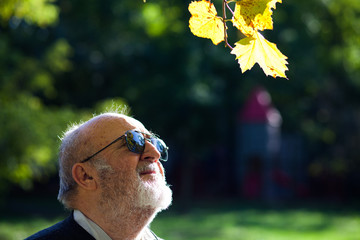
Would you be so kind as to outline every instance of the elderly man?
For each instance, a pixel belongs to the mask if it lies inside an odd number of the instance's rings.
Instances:
[[[72,210],[71,215],[63,221],[56,224],[29,237],[28,239],[59,239],[64,240],[79,239],[108,239],[117,240],[134,239],[138,240],[147,239],[160,239],[149,229],[149,225],[159,211],[166,209],[172,202],[172,193],[165,180],[164,170],[159,160],[167,161],[167,148],[164,142],[145,128],[142,123],[126,115],[114,113],[106,113],[93,118],[85,123],[72,127],[63,137],[59,155],[59,164],[60,188],[58,198],[66,208]]]

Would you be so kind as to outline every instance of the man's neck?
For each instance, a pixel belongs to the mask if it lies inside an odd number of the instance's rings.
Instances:
[[[125,209],[128,211],[121,211],[121,213],[116,214],[104,214],[105,212],[101,212],[97,214],[83,212],[84,214],[103,229],[109,236],[113,240],[140,240],[144,231],[156,215],[156,211],[153,209],[146,209],[134,208],[132,209]]]

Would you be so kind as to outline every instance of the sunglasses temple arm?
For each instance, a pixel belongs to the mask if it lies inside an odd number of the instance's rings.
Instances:
[[[85,159],[80,162],[83,163],[89,160],[104,150],[116,142],[120,140],[124,137],[126,136],[124,135],[122,135],[122,136],[116,139],[101,149],[92,155]]]

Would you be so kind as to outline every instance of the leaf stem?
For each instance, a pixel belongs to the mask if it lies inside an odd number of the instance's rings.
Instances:
[[[231,8],[228,3],[233,2],[231,1],[226,1],[226,6],[233,16],[234,14],[234,12]]]
[[[228,43],[227,32],[226,19],[227,21],[226,12],[226,8],[230,8],[229,7],[227,3],[227,0],[223,0],[222,8],[223,12],[223,20],[224,28],[224,32],[225,48],[226,46],[229,47],[231,49],[233,49],[233,47]],[[230,10],[231,12],[233,11],[231,10]]]

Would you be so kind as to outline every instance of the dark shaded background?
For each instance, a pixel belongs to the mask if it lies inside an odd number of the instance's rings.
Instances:
[[[16,196],[29,195],[40,196],[47,195],[56,196],[57,188],[56,157],[59,137],[68,123],[88,119],[92,113],[99,113],[112,103],[129,105],[132,115],[161,136],[170,146],[170,160],[165,164],[169,182],[173,187],[176,199],[187,201],[196,198],[233,198],[283,201],[311,199],[350,201],[358,199],[360,194],[359,167],[360,156],[358,151],[360,114],[360,3],[356,0],[283,1],[273,13],[274,31],[264,31],[266,38],[275,43],[288,58],[289,65],[288,80],[266,77],[258,65],[242,74],[234,55],[221,44],[214,46],[210,40],[194,37],[188,27],[189,14],[187,7],[190,1],[170,0],[152,0],[145,4],[140,0],[59,0],[54,3],[59,11],[58,20],[50,25],[42,26],[15,16],[3,20],[0,29],[0,151],[0,189],[3,202]],[[239,131],[245,124],[239,117],[252,93],[260,85],[271,97],[271,105],[280,113],[282,121],[278,129],[281,147],[276,158],[260,159],[257,152],[244,161],[237,151],[244,148],[244,141],[256,132]],[[257,187],[259,194],[249,195],[244,193],[245,182],[243,176],[256,170],[259,176],[272,175],[274,198],[266,194],[268,186],[262,177]],[[233,43],[243,37],[232,31],[229,23],[230,41]],[[256,123],[267,127],[268,122]],[[258,135],[262,140],[268,136]]]

